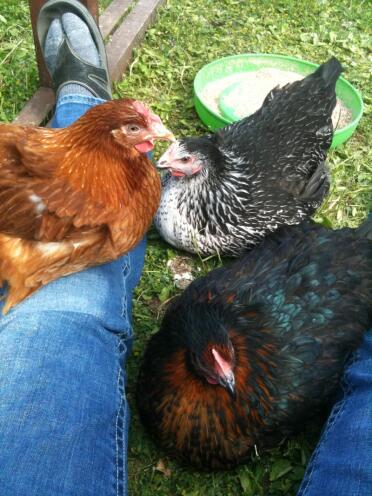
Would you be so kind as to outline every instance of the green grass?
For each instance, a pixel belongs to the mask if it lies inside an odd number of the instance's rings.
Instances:
[[[33,38],[29,20],[29,10],[27,1],[16,1],[0,0],[0,121],[11,121],[20,110],[29,97],[33,94],[37,86],[37,72],[33,44]]]
[[[230,0],[168,0],[160,11],[156,23],[148,30],[144,41],[135,51],[132,62],[124,80],[116,86],[116,96],[131,96],[147,101],[177,135],[191,135],[205,132],[194,110],[192,98],[192,82],[196,73],[205,63],[222,56],[246,52],[268,52],[286,54],[321,63],[332,55],[337,56],[345,67],[345,78],[361,91],[365,105],[364,115],[356,133],[345,145],[329,154],[332,182],[331,193],[316,218],[333,226],[358,225],[372,206],[372,153],[368,143],[372,136],[370,56],[367,49],[371,44],[370,27],[372,19],[369,1],[333,0],[253,0],[249,2]],[[129,453],[130,496],[216,496],[291,495],[295,493],[318,435],[321,423],[320,418],[305,428],[306,433],[265,454],[252,455],[252,463],[234,470],[212,474],[202,473],[183,467],[166,457],[147,437],[138,421],[133,402],[134,385],[139,361],[149,336],[157,330],[165,301],[176,294],[171,275],[165,267],[167,260],[175,256],[176,251],[170,248],[152,232],[143,277],[135,296],[134,323],[136,338],[133,355],[128,364],[128,395],[133,411]],[[37,87],[37,74],[33,50],[33,43],[28,18],[28,3],[24,0],[0,0],[0,120],[11,121]],[[195,259],[194,264],[201,274],[220,263],[215,258],[206,262]],[[168,476],[155,469],[160,458],[170,470]]]

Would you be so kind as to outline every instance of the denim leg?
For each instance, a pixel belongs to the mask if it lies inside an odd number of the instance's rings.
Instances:
[[[343,380],[344,390],[343,398],[334,405],[317,447],[311,459],[297,496],[366,496],[372,495],[372,330],[366,334],[362,345],[351,359],[345,371]]]
[[[5,316],[0,317],[0,496],[122,496],[127,494],[127,461],[126,456],[129,413],[125,392],[125,361],[129,352],[132,335],[131,324],[131,309],[132,293],[142,272],[146,243],[144,239],[134,250],[114,262],[102,265],[53,281],[19,304]],[[61,127],[67,125],[101,100],[89,97],[63,97],[57,106],[54,126]]]
[[[104,100],[92,96],[80,95],[66,95],[58,99],[56,110],[52,122],[52,128],[62,128],[70,125],[82,115],[91,107],[104,102]]]

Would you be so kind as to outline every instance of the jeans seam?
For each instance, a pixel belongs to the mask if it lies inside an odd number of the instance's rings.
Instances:
[[[126,495],[128,491],[127,484],[127,471],[127,445],[126,447],[125,442],[124,440],[126,435],[127,440],[128,438],[128,433],[126,428],[127,422],[126,424],[126,420],[129,414],[129,409],[128,402],[126,401],[124,402],[123,423],[123,431],[122,454],[122,460],[123,474],[122,479],[123,495]]]
[[[125,371],[123,365],[124,354],[127,350],[126,341],[131,338],[131,323],[129,322],[128,307],[128,298],[126,282],[131,273],[130,254],[124,258],[122,267],[123,281],[123,295],[121,301],[122,306],[121,311],[122,316],[126,324],[127,332],[118,337],[117,347],[119,354],[119,367],[117,383],[118,391],[120,396],[120,400],[116,417],[115,434],[115,439],[116,485],[116,496],[123,496],[127,494],[126,462],[126,443],[125,439],[126,433],[126,422],[128,414],[128,405],[125,396]]]
[[[354,390],[354,387],[347,381],[347,374],[352,366],[358,358],[359,354],[355,352],[350,359],[346,369],[345,369],[342,383],[344,391],[344,396],[337,406],[334,406],[331,414],[327,421],[326,427],[323,432],[317,444],[317,446],[309,462],[310,469],[306,477],[306,481],[302,489],[302,486],[297,496],[306,496],[313,480],[312,476],[315,469],[315,465],[326,440],[331,429],[334,428],[335,422],[340,415],[341,415],[345,408],[347,400]]]
[[[126,285],[127,278],[130,276],[131,272],[130,256],[128,255],[124,258],[124,262],[122,266],[123,280],[124,289],[123,291],[123,295],[121,299],[122,308],[121,309],[121,314],[127,325],[127,329],[126,338],[131,337],[131,324],[128,317],[128,293]]]
[[[121,453],[124,448],[124,429],[123,429],[125,418],[126,410],[124,390],[123,381],[124,383],[122,367],[119,362],[119,369],[117,382],[117,386],[119,393],[120,397],[120,401],[116,417],[115,431],[115,447],[116,451],[115,455],[116,469],[116,496],[126,495],[125,491],[124,470],[122,470],[122,475],[120,478],[120,470],[123,466],[124,461],[121,455]],[[119,426],[120,421],[121,419],[122,427]],[[121,430],[121,440],[119,435]]]

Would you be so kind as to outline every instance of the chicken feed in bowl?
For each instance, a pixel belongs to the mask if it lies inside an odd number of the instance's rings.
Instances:
[[[202,93],[202,97],[210,109],[217,114],[224,116],[232,120],[238,120],[252,114],[260,108],[265,98],[270,91],[277,86],[282,87],[297,80],[303,79],[304,75],[296,72],[282,70],[275,68],[264,68],[256,71],[236,73],[208,83],[205,87]],[[337,99],[337,103],[332,115],[334,129],[342,129],[352,121],[352,113],[350,109],[344,105],[340,99]]]

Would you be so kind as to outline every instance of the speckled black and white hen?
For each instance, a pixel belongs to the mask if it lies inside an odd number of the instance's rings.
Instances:
[[[333,135],[331,115],[336,103],[335,84],[343,68],[337,60],[332,58],[304,79],[273,90],[266,98],[261,108],[254,114],[215,133],[198,138],[184,138],[172,144],[158,162],[158,167],[170,169],[163,179],[163,188],[160,206],[155,218],[155,224],[163,238],[174,246],[190,252],[205,254],[217,253],[236,256],[246,249],[254,246],[267,234],[282,225],[296,224],[308,217],[320,206],[329,189],[329,179],[325,160]]]

